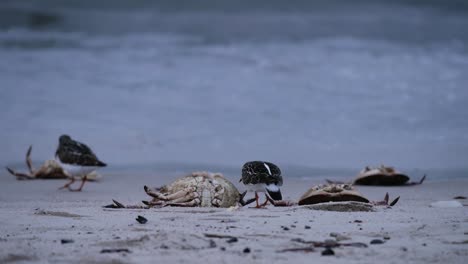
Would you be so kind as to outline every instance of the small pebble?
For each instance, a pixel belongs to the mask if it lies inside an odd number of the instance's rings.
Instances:
[[[375,239],[371,241],[370,240],[370,244],[382,244],[385,242],[379,239]]]
[[[138,215],[138,218],[137,216],[136,221],[140,223],[140,224],[144,224],[148,222],[148,220],[144,217],[140,215]]]
[[[390,240],[390,236],[384,236],[384,238],[383,236],[384,240]]]
[[[355,223],[362,223],[362,220],[354,220]]]
[[[225,251],[227,249],[224,247],[220,247],[221,252],[222,251]]]
[[[61,244],[65,244],[72,243],[75,241],[71,239],[61,239]]]
[[[210,240],[209,243],[209,248],[216,248],[217,246],[214,240]]]
[[[159,247],[162,249],[169,249],[169,247],[167,245],[163,244]]]
[[[283,227],[284,232],[285,231],[289,231],[290,229],[287,227]]]
[[[244,247],[243,253],[250,253],[251,252],[250,248],[246,247],[245,249]]]
[[[306,224],[305,229],[311,229],[311,227],[307,225]]]
[[[229,243],[233,243],[238,242],[238,238],[234,237],[233,237],[229,239],[225,242]]]
[[[321,254],[323,256],[328,256],[333,255],[335,254],[333,250],[332,249],[327,247],[327,248],[322,251]]]

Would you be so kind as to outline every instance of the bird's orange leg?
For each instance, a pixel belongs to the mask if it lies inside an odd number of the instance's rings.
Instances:
[[[70,181],[63,186],[58,189],[63,189],[67,188],[70,189],[70,185],[71,185],[75,182],[75,178],[72,176]]]
[[[78,192],[82,191],[82,189],[84,185],[87,180],[87,175],[85,175],[82,179],[82,181],[80,187],[77,189],[73,189],[70,187],[68,187],[69,190],[75,192],[75,191]]]

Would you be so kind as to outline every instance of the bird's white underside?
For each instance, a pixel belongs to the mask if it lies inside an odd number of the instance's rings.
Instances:
[[[84,166],[74,165],[63,163],[57,158],[56,160],[60,165],[63,169],[73,176],[84,176],[99,168],[100,167],[94,166]]]
[[[279,187],[277,185],[273,184],[269,184],[269,185],[262,183],[258,184],[249,184],[245,185],[247,190],[247,191],[254,192],[265,192],[266,190],[267,189],[272,192],[277,192],[279,191]]]

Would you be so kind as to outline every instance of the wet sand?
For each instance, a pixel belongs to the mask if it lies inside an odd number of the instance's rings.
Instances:
[[[83,192],[75,193],[56,189],[64,184],[64,180],[17,181],[5,171],[0,176],[0,263],[227,263],[443,263],[465,263],[468,254],[468,200],[456,200],[466,206],[451,208],[432,207],[430,203],[453,200],[454,196],[468,196],[468,180],[459,180],[440,182],[428,181],[422,185],[409,187],[357,187],[369,200],[381,200],[388,191],[391,199],[401,195],[400,201],[392,208],[378,207],[375,212],[334,212],[313,210],[303,207],[269,207],[265,209],[242,208],[235,210],[202,208],[120,209],[102,209],[103,205],[109,204],[115,199],[125,204],[137,204],[148,198],[143,191],[143,185],[158,186],[169,182],[171,178],[143,174],[136,176],[128,174],[105,175],[101,182],[86,184]],[[285,198],[295,200],[313,184],[324,183],[318,179],[286,179],[282,190]],[[340,243],[355,243],[350,246],[335,247],[333,256],[322,256],[323,247],[312,247],[310,242],[336,241],[336,235]],[[149,220],[146,224],[140,224],[135,219],[139,214]],[[374,239],[382,244],[370,244]],[[236,178],[228,177],[232,181],[237,183]]]

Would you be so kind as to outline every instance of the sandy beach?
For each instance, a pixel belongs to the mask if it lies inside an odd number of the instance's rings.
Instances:
[[[453,208],[435,207],[430,204],[439,201],[450,201],[456,196],[467,196],[468,180],[442,181],[428,181],[422,185],[409,187],[357,187],[369,200],[381,200],[388,191],[391,199],[401,195],[400,201],[392,208],[378,207],[375,212],[334,212],[313,210],[303,207],[274,207],[270,205],[267,209],[257,209],[246,207],[236,210],[209,208],[113,209],[101,208],[115,199],[125,204],[136,204],[148,198],[143,191],[143,185],[158,186],[171,181],[171,177],[158,177],[148,174],[137,175],[121,174],[105,175],[101,182],[87,184],[81,194],[56,189],[65,182],[60,180],[19,181],[5,172],[0,176],[0,263],[236,263],[465,263],[468,254],[468,200],[456,200],[466,206]],[[308,187],[321,182],[317,179],[286,179],[282,191],[286,199],[296,200]],[[322,242],[327,240],[351,245],[332,248],[334,255],[322,256],[323,247],[311,247],[311,241]],[[135,219],[139,214],[149,220],[146,224],[140,224]],[[237,183],[235,176],[227,178]]]

